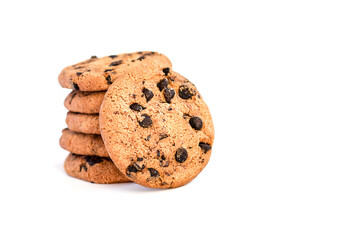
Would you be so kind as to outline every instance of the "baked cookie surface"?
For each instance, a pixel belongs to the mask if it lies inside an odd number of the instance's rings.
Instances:
[[[121,173],[113,163],[110,158],[91,156],[78,155],[70,153],[67,157],[64,164],[65,171],[71,176],[80,179],[90,182],[103,184],[118,183],[130,182],[130,180]]]
[[[95,92],[87,92],[77,91],[73,90],[65,99],[64,104],[65,108],[72,112],[91,114],[97,114],[99,113],[101,104],[103,100],[105,93],[105,91]]]
[[[85,155],[94,156],[92,155],[103,157],[109,157],[109,156],[105,148],[104,143],[100,135],[79,133],[67,129],[62,130],[62,135],[59,142],[61,147],[69,152],[81,155]]]
[[[214,128],[209,110],[195,86],[188,80],[179,74],[171,71],[168,67],[157,74],[145,74],[126,78],[112,84],[105,95],[100,112],[100,130],[107,150],[111,158],[120,171],[133,181],[143,186],[155,188],[173,188],[181,186],[189,182],[197,176],[208,163],[214,138]]]
[[[155,72],[163,68],[171,68],[171,62],[165,55],[155,52],[147,52],[128,53],[116,55],[111,55],[106,57],[98,58],[94,56],[87,60],[65,68],[63,69],[58,78],[60,85],[65,88],[82,91],[100,91],[107,90],[114,81],[129,76],[136,76],[139,69],[149,72]]]
[[[66,122],[67,126],[69,130],[81,133],[92,134],[100,134],[99,123],[99,115],[97,114],[85,114],[79,113],[69,112],[67,113]]]

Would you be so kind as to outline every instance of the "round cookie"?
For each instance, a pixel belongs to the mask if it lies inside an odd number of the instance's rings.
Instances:
[[[99,92],[86,92],[76,91],[74,90],[67,96],[64,102],[64,105],[69,111],[74,112],[90,114],[98,114],[100,110],[100,107],[104,97],[105,93],[105,91]]]
[[[78,155],[70,153],[66,159],[64,165],[65,170],[70,176],[90,182],[103,184],[118,183],[130,182],[130,180],[121,173],[113,163],[110,158],[99,157],[95,156],[88,156]]]
[[[87,60],[71,66],[69,66],[63,69],[58,78],[60,85],[65,88],[69,88],[74,90],[87,91],[100,91],[107,90],[112,83],[117,79],[121,79],[127,76],[136,76],[139,69],[146,70],[144,71],[157,73],[158,69],[171,68],[171,62],[166,56],[159,53],[145,51],[147,52],[140,52],[115,55],[111,55],[106,57],[98,58],[94,56]]]
[[[126,174],[129,179],[143,186],[155,188],[173,188],[181,186],[189,182],[197,176],[208,163],[214,138],[214,128],[209,110],[195,86],[188,80],[176,72],[166,71],[162,74],[148,75],[144,78],[136,77],[125,78],[116,82],[110,87],[105,95],[100,112],[100,130],[107,150],[112,160],[122,173]]]
[[[89,134],[100,134],[99,123],[99,115],[97,114],[84,114],[80,113],[68,112],[67,115],[66,119],[66,123],[69,129],[72,131]]]
[[[105,148],[104,143],[100,135],[78,133],[65,128],[62,132],[62,135],[60,139],[60,146],[64,149],[70,152],[81,155],[88,155],[92,156],[93,155],[103,157],[109,157],[109,156]]]

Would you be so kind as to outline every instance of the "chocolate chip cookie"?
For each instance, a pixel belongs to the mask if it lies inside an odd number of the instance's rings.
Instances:
[[[111,55],[106,57],[98,58],[94,56],[87,60],[71,66],[69,66],[62,70],[58,78],[60,85],[65,88],[82,91],[100,91],[107,90],[112,83],[118,79],[121,79],[130,76],[138,76],[138,70],[143,70],[150,73],[151,72],[156,73],[159,69],[166,68],[171,68],[171,62],[166,56],[156,52],[140,52],[115,55]]]
[[[100,134],[99,123],[99,115],[97,114],[84,114],[80,113],[68,112],[67,115],[66,119],[66,123],[69,129],[72,131],[89,134]]]
[[[119,183],[130,182],[130,180],[121,173],[113,163],[110,158],[99,157],[95,156],[88,156],[78,155],[70,153],[66,159],[64,165],[65,170],[70,176],[90,182],[95,183],[107,184],[114,183]]]
[[[64,102],[65,108],[72,112],[91,114],[98,114],[100,110],[100,107],[104,97],[105,93],[105,91],[97,92],[86,92],[76,91],[74,90],[67,96]]]
[[[88,155],[92,156],[93,155],[103,157],[109,157],[109,156],[105,148],[104,143],[100,135],[78,133],[65,128],[62,132],[62,135],[60,139],[60,146],[64,149],[72,153],[83,155]]]
[[[147,72],[136,76],[123,77],[121,81],[117,81],[112,84],[105,95],[100,112],[100,130],[107,150],[115,165],[131,180],[143,186],[155,188],[173,188],[181,186],[189,182],[197,176],[207,164],[211,154],[214,137],[214,129],[210,112],[199,92],[191,82],[179,74],[174,72],[169,68],[164,68],[156,74]]]

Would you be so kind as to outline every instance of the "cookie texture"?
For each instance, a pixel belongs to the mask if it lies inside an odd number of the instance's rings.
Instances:
[[[156,73],[159,69],[166,68],[171,68],[171,62],[165,55],[155,52],[147,52],[140,52],[115,55],[111,55],[106,57],[98,58],[94,56],[87,60],[71,66],[69,66],[63,69],[58,78],[60,85],[65,88],[82,91],[100,91],[107,90],[112,83],[118,79],[124,78],[128,76],[138,76],[138,70]]]
[[[95,156],[87,156],[74,154],[70,153],[66,159],[64,165],[65,170],[70,176],[90,182],[103,184],[118,183],[130,182],[130,180],[121,173],[113,163],[110,158],[107,158]]]
[[[89,134],[100,134],[99,123],[99,115],[97,114],[84,114],[80,113],[68,112],[67,114],[66,121],[67,127],[72,131]]]
[[[76,91],[74,90],[67,96],[64,102],[64,106],[70,111],[73,112],[91,114],[98,114],[100,110],[100,107],[104,97],[105,93],[105,91],[97,92],[88,92]]]
[[[100,112],[100,129],[107,150],[111,158],[120,171],[133,181],[143,186],[155,188],[173,188],[181,186],[189,182],[197,176],[207,164],[209,160],[214,139],[214,127],[209,110],[195,86],[188,80],[179,74],[172,71],[168,68],[164,68],[160,73],[154,74],[145,72],[141,75],[127,77],[112,84],[105,95]]]
[[[92,156],[93,155],[103,157],[109,157],[109,156],[105,148],[104,143],[100,135],[78,133],[65,128],[62,132],[62,135],[60,139],[60,146],[64,149],[72,153],[83,155],[88,155]]]

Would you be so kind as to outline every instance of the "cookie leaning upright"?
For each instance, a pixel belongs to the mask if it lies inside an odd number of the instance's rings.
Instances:
[[[145,72],[141,75],[131,76],[125,78],[112,84],[105,95],[100,111],[100,130],[108,153],[115,164],[129,179],[143,186],[155,188],[173,188],[181,186],[189,182],[197,176],[208,163],[214,138],[214,128],[209,110],[195,86],[183,76],[168,69],[164,69],[155,74]]]
[[[139,69],[150,73],[159,69],[167,68],[171,68],[171,62],[166,56],[155,52],[137,52],[135,53],[129,53],[117,55],[111,55],[106,57],[98,58],[94,56],[87,60],[74,65],[69,66],[63,69],[58,78],[60,85],[65,88],[83,91],[100,91],[107,90],[114,81],[129,76],[136,76]]]

